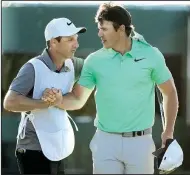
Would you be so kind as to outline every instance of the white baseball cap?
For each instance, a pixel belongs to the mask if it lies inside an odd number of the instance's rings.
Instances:
[[[48,41],[53,38],[55,38],[61,36],[71,36],[78,33],[82,33],[86,32],[86,28],[85,27],[81,27],[77,28],[76,27],[69,19],[65,18],[55,18],[49,22],[46,27],[44,33],[46,42],[47,41]]]
[[[168,148],[161,148],[153,153],[153,155],[154,155],[159,159],[158,168],[160,170],[164,173],[161,174],[167,174],[165,173],[174,170],[180,166],[183,162],[183,152],[181,147],[177,141],[175,140],[177,139],[170,139],[172,140],[168,140],[167,147]]]

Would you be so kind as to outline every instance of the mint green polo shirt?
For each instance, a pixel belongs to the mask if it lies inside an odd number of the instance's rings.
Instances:
[[[132,48],[130,52],[127,52],[123,55],[111,49],[107,49],[103,48],[91,54],[86,58],[78,84],[87,88],[92,89],[96,87],[95,98],[97,112],[95,122],[95,126],[101,130],[108,132],[128,132],[142,130],[152,127],[154,123],[155,111],[155,84],[161,84],[173,77],[165,63],[165,60],[161,52],[156,48],[145,42],[133,38]]]

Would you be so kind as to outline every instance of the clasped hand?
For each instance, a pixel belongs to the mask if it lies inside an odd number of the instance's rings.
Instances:
[[[42,96],[41,99],[42,100],[48,103],[49,103],[50,106],[59,106],[61,104],[62,100],[62,91],[59,89],[53,88],[49,89],[51,88],[46,88],[44,91]]]

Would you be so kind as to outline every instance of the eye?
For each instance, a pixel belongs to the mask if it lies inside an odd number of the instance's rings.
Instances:
[[[101,30],[103,31],[107,31],[107,28],[102,28]]]

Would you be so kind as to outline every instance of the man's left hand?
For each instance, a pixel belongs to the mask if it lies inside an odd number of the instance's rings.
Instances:
[[[62,102],[62,91],[63,90],[59,89],[52,88],[52,90],[55,94],[56,101],[55,99],[54,104],[55,106],[59,106]]]
[[[168,139],[173,139],[173,133],[174,132],[170,131],[165,130],[161,135],[162,143],[162,148],[165,147],[166,141]]]
[[[42,100],[47,101],[53,105],[55,106],[59,106],[61,104],[62,100],[62,91],[59,89],[54,88],[50,89],[47,88],[44,92],[42,98]],[[52,99],[53,97],[53,101]]]

